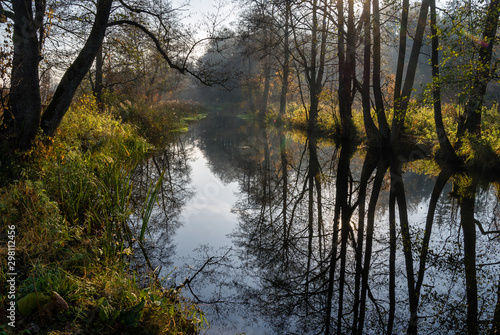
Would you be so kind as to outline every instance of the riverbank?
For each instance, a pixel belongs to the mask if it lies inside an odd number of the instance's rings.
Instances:
[[[455,104],[443,104],[442,115],[446,133],[451,144],[455,144],[457,155],[463,159],[463,164],[462,168],[479,174],[496,175],[500,167],[500,117],[497,104],[490,107],[483,107],[481,125],[481,137],[467,135],[461,139],[461,145],[457,146],[457,127],[459,115],[463,114],[463,107]],[[432,107],[420,106],[415,105],[408,110],[404,130],[404,143],[400,146],[409,152],[421,151],[420,155],[424,155],[437,161],[441,161],[442,157],[434,121],[434,111]],[[275,126],[302,131],[306,131],[308,123],[307,114],[302,106],[290,104],[285,115],[280,117],[277,107],[271,108],[264,118],[264,123],[271,127]],[[320,137],[332,139],[338,143],[340,132],[340,121],[338,117],[338,111],[325,105],[319,114],[318,119],[317,131]],[[359,147],[370,147],[369,140],[364,129],[363,116],[361,111],[353,109],[352,123],[355,130],[353,143]],[[247,119],[258,118],[250,114],[242,114],[241,117]],[[388,112],[388,120],[392,120],[392,111]]]
[[[197,119],[200,114],[200,106],[181,102],[138,108],[132,103],[122,103],[111,111],[101,112],[92,98],[84,97],[75,103],[64,119],[56,135],[49,139],[39,139],[31,152],[3,157],[1,165],[0,196],[1,280],[6,284],[1,292],[1,329],[4,333],[59,334],[125,334],[129,333],[154,334],[178,333],[194,334],[206,325],[206,321],[195,305],[183,298],[179,291],[163,287],[153,271],[147,270],[134,263],[141,238],[126,223],[132,213],[144,213],[151,199],[133,199],[134,173],[136,166],[164,143],[170,131],[183,131],[188,119]],[[143,226],[147,224],[147,216],[143,215]]]

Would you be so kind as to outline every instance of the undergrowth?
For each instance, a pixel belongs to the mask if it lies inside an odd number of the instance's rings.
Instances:
[[[127,220],[134,209],[132,205],[142,201],[131,201],[133,174],[138,163],[147,157],[153,146],[139,134],[135,127],[120,120],[108,112],[98,112],[93,98],[85,97],[75,103],[64,119],[56,135],[49,139],[40,139],[29,153],[17,153],[9,167],[15,169],[18,178],[9,182],[3,179],[0,191],[0,265],[0,280],[4,283],[9,279],[7,237],[12,226],[15,232],[16,314],[15,328],[8,326],[8,308],[10,301],[5,285],[0,292],[2,325],[0,332],[26,334],[194,334],[207,323],[195,305],[183,299],[177,291],[163,287],[153,273],[139,275],[129,265],[134,259],[134,246],[139,238],[129,229]],[[56,305],[57,295],[62,298],[66,306]]]
[[[125,122],[137,126],[140,134],[153,144],[160,145],[174,133],[187,131],[188,123],[194,120],[198,120],[206,116],[204,110],[200,104],[194,102],[181,100],[171,100],[158,103],[151,105],[143,101],[131,101],[127,100],[114,105],[111,109],[113,114],[117,115]]]
[[[455,146],[457,155],[463,159],[466,168],[483,171],[492,171],[500,167],[500,122],[498,110],[498,106],[494,104],[491,108],[483,107],[482,111],[481,136],[464,135],[459,144],[457,137],[457,126],[459,117],[463,112],[462,106],[454,104],[443,104],[442,115],[446,133],[451,144]],[[419,106],[412,103],[406,115],[404,130],[405,137],[408,145],[417,146],[424,149],[435,157],[439,156],[439,144],[434,121],[434,109],[429,106]],[[335,138],[340,129],[340,122],[337,110],[322,104],[318,116],[318,129],[321,136]],[[306,130],[308,119],[307,113],[303,106],[290,103],[282,121],[285,126],[293,129]],[[357,141],[363,146],[369,145],[364,130],[363,116],[361,111],[352,109],[352,122]],[[267,125],[283,125],[275,122],[280,118],[275,107],[266,116]],[[388,122],[392,121],[392,111],[387,111]],[[372,110],[372,119],[377,123],[376,117]]]
[[[472,135],[467,133],[459,140],[457,137],[457,127],[459,116],[464,112],[461,106],[453,104],[445,104],[443,107],[443,121],[446,133],[451,144],[454,145],[457,155],[462,158],[466,167],[476,171],[486,172],[496,170],[500,165],[500,123],[497,105],[493,105],[491,108],[483,107],[482,111],[481,130],[480,136]],[[429,151],[436,155],[439,149],[439,145],[434,122],[434,110],[430,107],[418,107],[410,110],[407,119],[406,132],[415,139],[417,143],[422,144],[429,148]]]

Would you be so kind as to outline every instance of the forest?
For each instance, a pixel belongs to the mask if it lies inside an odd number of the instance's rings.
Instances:
[[[237,214],[238,227],[231,235],[245,261],[230,261],[229,269],[243,262],[258,275],[262,293],[242,280],[228,280],[228,291],[240,288],[249,309],[265,311],[267,304],[276,304],[270,334],[278,334],[286,328],[290,333],[333,334],[428,334],[433,333],[500,334],[500,286],[497,253],[500,230],[500,193],[499,36],[500,0],[302,0],[218,0],[203,18],[193,18],[193,7],[170,0],[0,0],[0,260],[2,333],[117,334],[138,332],[149,334],[209,334],[211,321],[192,285],[203,278],[209,283],[217,257],[208,255],[195,274],[168,286],[170,273],[161,266],[174,250],[170,245],[191,196],[191,146],[202,152],[214,174],[225,184],[238,183],[238,197],[230,211]],[[412,214],[416,203],[426,203],[417,221]],[[446,295],[439,279],[454,283]]]

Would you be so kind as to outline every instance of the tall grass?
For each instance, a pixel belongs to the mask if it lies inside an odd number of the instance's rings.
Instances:
[[[16,225],[16,270],[19,274],[18,300],[35,292],[49,298],[54,290],[69,304],[69,309],[59,313],[57,319],[47,320],[40,325],[46,332],[70,327],[73,332],[97,333],[108,332],[118,333],[137,330],[147,334],[178,333],[193,334],[206,323],[195,306],[186,302],[176,293],[161,286],[159,281],[151,280],[148,287],[143,287],[136,273],[129,268],[128,263],[133,257],[134,241],[142,241],[161,181],[151,187],[147,197],[141,201],[131,201],[135,168],[152,150],[153,146],[138,133],[133,125],[124,123],[109,112],[99,112],[92,97],[82,97],[69,111],[55,136],[49,140],[39,139],[32,151],[22,156],[16,166],[21,171],[19,179],[0,189],[0,236],[4,236],[8,225]],[[129,227],[128,220],[133,210],[142,211],[142,226],[138,234]],[[34,321],[38,323],[39,305],[34,305],[32,313],[23,317],[19,324],[26,325]],[[0,280],[6,279],[6,249],[0,248]],[[0,294],[2,303],[7,303],[6,292]],[[143,203],[142,208],[133,208],[132,203]]]

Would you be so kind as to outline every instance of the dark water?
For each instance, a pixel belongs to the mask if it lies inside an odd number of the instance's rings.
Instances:
[[[166,170],[157,206],[152,214],[149,239],[152,262],[161,266],[166,286],[177,286],[190,279],[182,292],[200,304],[211,324],[206,334],[315,334],[359,332],[365,334],[405,333],[409,327],[421,334],[489,333],[498,299],[500,267],[499,221],[500,217],[499,184],[476,175],[452,173],[423,158],[427,153],[422,148],[394,156],[384,153],[339,146],[326,140],[274,128],[266,128],[235,117],[211,116],[191,127],[190,132],[173,140],[162,153],[143,166],[142,182],[149,183]]]

